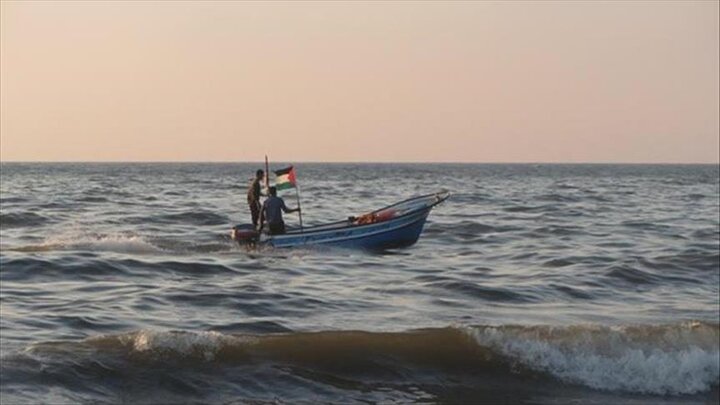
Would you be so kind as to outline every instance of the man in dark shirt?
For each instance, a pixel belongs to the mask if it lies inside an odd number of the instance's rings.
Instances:
[[[282,198],[277,197],[277,191],[275,187],[270,187],[269,192],[270,196],[265,201],[262,207],[260,218],[260,227],[259,232],[261,232],[266,221],[268,225],[269,233],[272,235],[285,233],[285,225],[282,216],[282,212],[288,213],[301,211],[299,207],[295,209],[291,209],[286,206]]]
[[[257,170],[255,179],[251,183],[248,189],[247,196],[247,200],[250,210],[252,219],[253,227],[257,230],[261,207],[260,199],[261,193],[261,181],[264,177],[264,170]]]

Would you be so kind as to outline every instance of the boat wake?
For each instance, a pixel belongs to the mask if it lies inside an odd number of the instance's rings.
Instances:
[[[40,244],[29,245],[8,249],[9,251],[28,252],[41,252],[67,250],[72,251],[103,252],[108,252],[132,254],[149,254],[166,252],[166,250],[152,243],[145,237],[139,235],[123,234],[75,234],[73,235],[63,235],[50,237]]]
[[[217,253],[237,251],[239,247],[227,237],[221,237],[216,235],[210,240],[189,241],[184,239],[150,234],[124,233],[97,233],[69,232],[67,233],[48,237],[41,243],[8,248],[3,250],[21,252],[39,252],[62,251],[89,252],[104,252],[134,255],[163,255],[170,254],[191,255],[201,253]]]

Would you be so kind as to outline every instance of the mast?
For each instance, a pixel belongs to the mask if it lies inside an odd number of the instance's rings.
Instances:
[[[269,195],[269,169],[268,158],[266,154],[265,157],[265,183],[266,195]]]
[[[298,204],[299,224],[300,222],[301,233],[304,232],[303,226],[302,213],[300,201],[299,190],[299,188],[296,181],[295,185],[297,204]]]

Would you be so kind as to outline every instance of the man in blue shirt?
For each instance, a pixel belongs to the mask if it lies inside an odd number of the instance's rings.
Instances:
[[[277,191],[276,187],[270,187],[269,192],[270,196],[264,201],[260,215],[260,227],[258,232],[262,232],[265,223],[267,222],[270,235],[282,234],[285,233],[285,225],[282,216],[282,212],[289,213],[296,212],[300,212],[300,208],[291,209],[286,206],[283,199],[277,196]]]

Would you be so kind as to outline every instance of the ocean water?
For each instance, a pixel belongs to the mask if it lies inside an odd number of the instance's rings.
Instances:
[[[228,240],[230,226],[250,221],[244,191],[258,164],[57,164],[3,163],[0,167],[0,398],[1,404],[38,403],[468,403],[717,403],[720,377],[720,178],[717,165],[297,164],[305,225],[354,216],[415,195],[446,189],[453,193],[449,200],[434,209],[416,246],[379,253],[335,249],[247,250]],[[296,206],[294,191],[283,193],[289,206]],[[297,225],[296,214],[285,215],[288,226]]]

